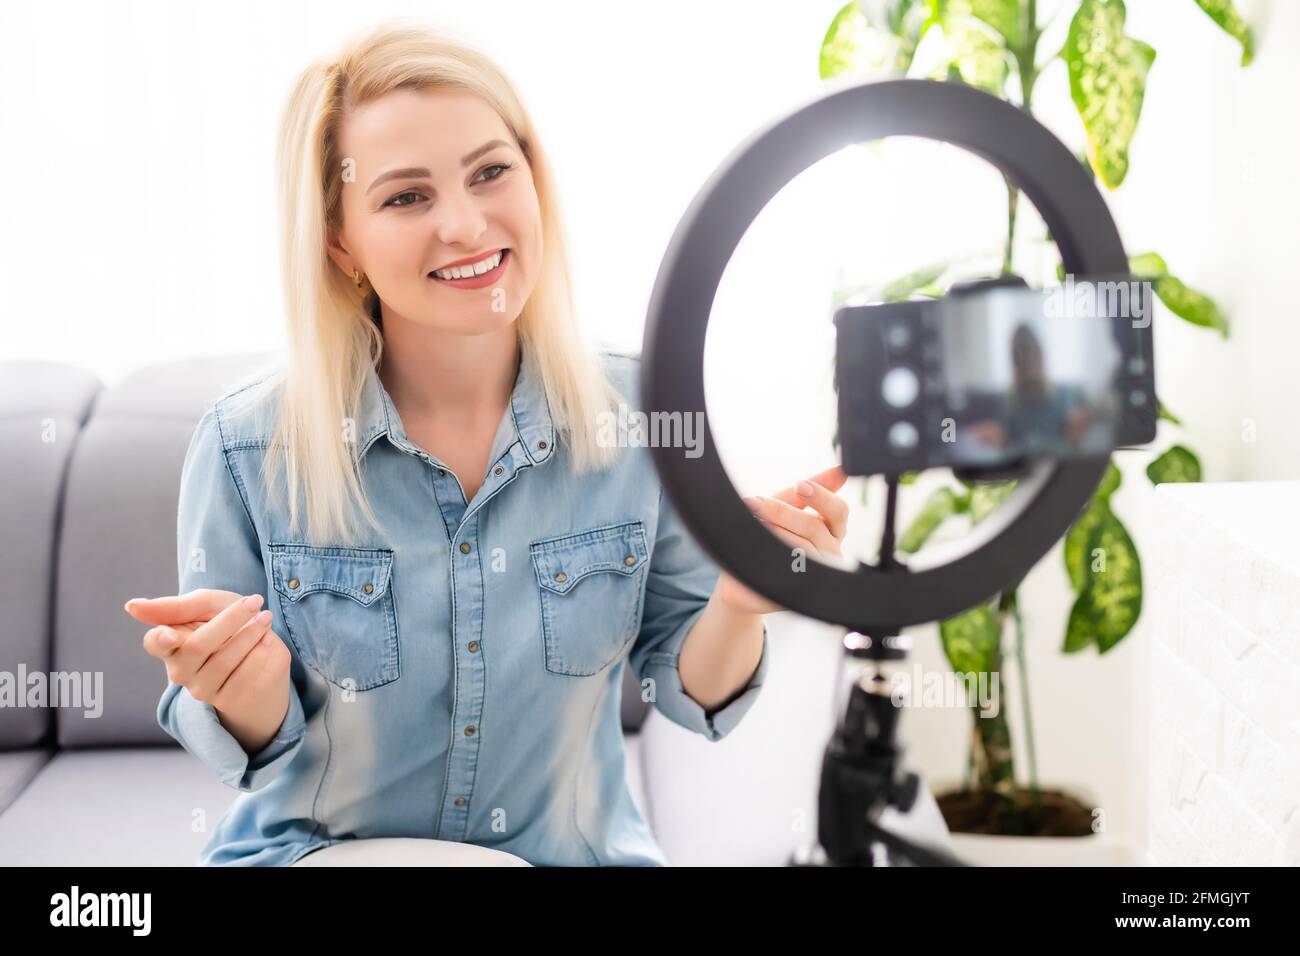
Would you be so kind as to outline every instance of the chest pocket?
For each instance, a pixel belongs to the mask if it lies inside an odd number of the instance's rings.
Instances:
[[[642,521],[638,520],[530,543],[530,555],[540,590],[540,608],[546,670],[570,676],[591,676],[603,670],[616,660],[638,635],[643,605],[642,594],[648,551]]]
[[[393,550],[337,547],[322,548],[292,544],[271,544],[270,549],[274,589],[280,594],[281,616],[288,636],[303,661],[333,684],[346,689],[363,691],[389,683],[400,677],[399,645],[395,608],[391,585]]]

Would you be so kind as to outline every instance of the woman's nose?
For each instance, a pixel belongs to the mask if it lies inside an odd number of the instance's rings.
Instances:
[[[475,198],[463,192],[445,198],[439,204],[441,210],[437,225],[437,236],[445,245],[465,245],[473,249],[475,243],[485,230],[485,219]]]

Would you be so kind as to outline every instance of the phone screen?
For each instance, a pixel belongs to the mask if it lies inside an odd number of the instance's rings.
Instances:
[[[1105,300],[1083,308],[1073,302],[1063,309],[1056,289],[992,289],[981,295],[943,300],[939,323],[940,353],[947,386],[947,416],[951,421],[952,461],[968,465],[992,465],[1021,457],[1067,458],[1105,454],[1114,447],[1121,397],[1117,376],[1122,355],[1114,337],[1113,313]]]

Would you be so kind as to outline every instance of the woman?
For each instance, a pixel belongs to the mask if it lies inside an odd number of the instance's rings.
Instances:
[[[751,707],[767,667],[765,614],[778,609],[711,565],[664,500],[648,453],[596,440],[602,410],[639,395],[637,356],[585,348],[572,312],[551,167],[534,128],[509,81],[486,56],[416,26],[383,27],[304,72],[288,104],[279,142],[289,354],[284,366],[224,395],[200,419],[183,468],[178,520],[180,596],[127,602],[127,611],[148,625],[144,648],[165,663],[169,682],[157,709],[161,726],[241,793],[216,826],[200,863],[283,865],[352,840],[402,837],[475,844],[543,865],[663,864],[664,858],[626,788],[618,698],[625,659],[663,715],[716,741]],[[754,505],[758,518],[793,547],[839,555],[847,508],[833,493],[845,477],[834,469]]]

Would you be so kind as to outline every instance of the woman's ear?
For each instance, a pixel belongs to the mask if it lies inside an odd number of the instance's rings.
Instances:
[[[338,234],[331,228],[327,233],[327,241],[326,246],[328,255],[346,276],[351,279],[356,266],[351,255],[340,243]]]

